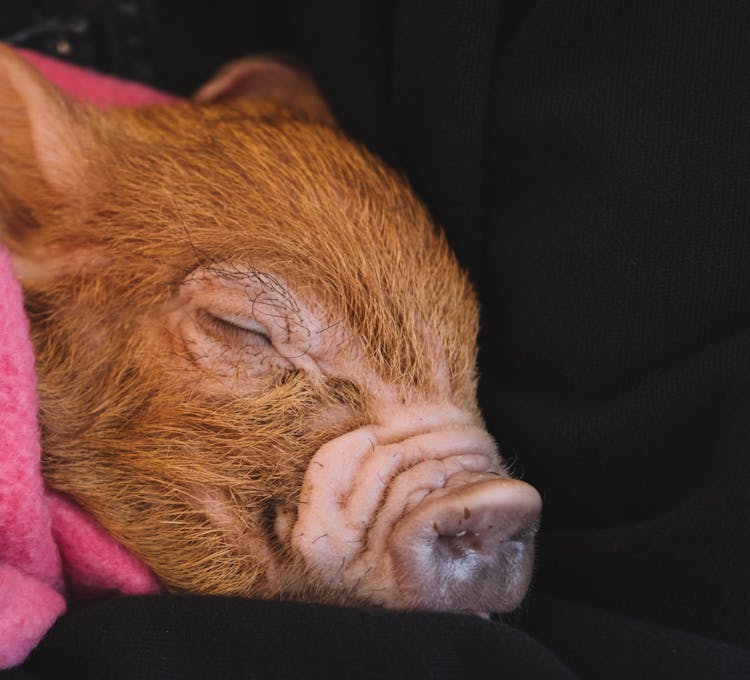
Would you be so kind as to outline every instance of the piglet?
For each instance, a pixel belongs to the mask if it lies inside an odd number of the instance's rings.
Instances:
[[[120,542],[148,565],[168,590],[415,609],[476,612],[509,611],[518,606],[529,584],[541,500],[534,488],[509,476],[483,423],[476,401],[477,300],[443,237],[403,178],[341,132],[308,75],[287,64],[264,59],[236,62],[199,93],[197,101],[143,109],[97,110],[69,99],[7,48],[0,48],[0,239],[12,251],[31,323],[39,380],[44,480],[91,514]]]

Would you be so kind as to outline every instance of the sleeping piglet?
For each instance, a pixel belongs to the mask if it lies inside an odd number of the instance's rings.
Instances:
[[[508,611],[518,606],[529,584],[541,498],[533,487],[510,477],[483,425],[476,399],[477,304],[469,282],[424,207],[401,177],[340,131],[308,76],[288,64],[261,59],[237,62],[202,90],[197,101],[150,108],[100,111],[70,100],[7,48],[0,48],[0,239],[13,253],[15,270],[23,286],[37,359],[45,482],[92,514],[115,538],[150,567],[169,591],[281,598],[406,609],[478,612]]]

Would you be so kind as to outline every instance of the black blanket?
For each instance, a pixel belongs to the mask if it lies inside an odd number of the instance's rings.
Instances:
[[[405,172],[440,221],[480,290],[483,306],[481,399],[487,423],[517,473],[541,490],[545,505],[534,586],[526,604],[508,621],[201,597],[124,598],[80,609],[62,617],[25,666],[3,677],[152,678],[682,678],[750,678],[750,226],[750,7],[739,0],[567,0],[511,1],[359,0],[197,3],[165,1],[25,3],[1,30],[30,46],[64,51],[81,62],[187,94],[226,59],[257,51],[290,51],[310,66],[346,129]],[[58,18],[88,17],[86,28],[21,34],[54,6]]]

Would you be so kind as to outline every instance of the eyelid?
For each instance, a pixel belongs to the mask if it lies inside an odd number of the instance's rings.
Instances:
[[[255,320],[232,314],[209,312],[207,313],[216,320],[263,337],[270,342],[270,335],[266,327],[262,324]]]
[[[264,347],[272,347],[270,336],[265,326],[253,320],[231,314],[217,314],[201,308],[198,313],[198,319],[202,327],[214,337],[224,343],[229,343],[229,347],[242,348],[253,346],[257,349]]]

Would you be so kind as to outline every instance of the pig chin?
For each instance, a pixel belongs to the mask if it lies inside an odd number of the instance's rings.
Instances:
[[[390,608],[480,613],[512,611],[522,601],[529,584],[533,564],[534,540],[542,501],[534,487],[508,477],[499,465],[493,441],[472,416],[450,406],[430,404],[408,408],[382,424],[362,427],[328,442],[317,451],[305,474],[296,524],[286,518],[276,524],[277,534],[304,559],[306,578],[317,585],[318,599],[362,602]]]

